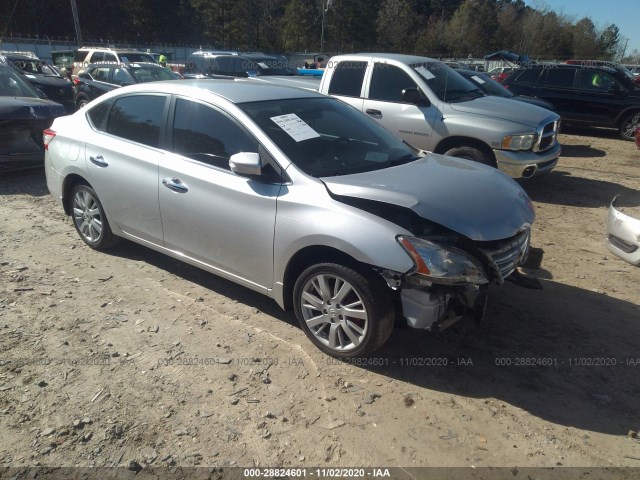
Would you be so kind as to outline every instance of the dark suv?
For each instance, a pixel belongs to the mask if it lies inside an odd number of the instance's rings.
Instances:
[[[534,65],[528,68],[517,69],[502,83],[515,94],[526,95],[543,99],[554,105],[555,111],[561,115],[563,122],[593,127],[602,127],[617,128],[622,139],[633,140],[634,129],[640,122],[640,86],[632,81],[628,76],[614,68],[604,66],[560,65]]]
[[[173,80],[176,78],[171,71],[155,63],[112,63],[107,62],[87,65],[89,66],[73,80],[76,85],[76,96],[75,101],[77,108],[83,108],[87,103],[105,93],[119,87],[139,83],[155,81]]]

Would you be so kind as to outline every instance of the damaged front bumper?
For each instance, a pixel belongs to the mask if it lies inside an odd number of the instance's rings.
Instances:
[[[476,247],[476,259],[482,264],[489,283],[481,284],[470,283],[454,285],[438,283],[414,272],[396,278],[403,316],[411,328],[441,331],[467,316],[477,323],[481,322],[486,312],[489,284],[503,285],[505,279],[514,273],[518,267],[527,261],[530,243],[530,231],[526,229],[507,241],[490,243]]]
[[[619,196],[616,196],[610,204],[607,221],[607,245],[609,250],[615,255],[635,266],[640,266],[640,219],[632,217],[623,213],[616,207],[616,202]]]

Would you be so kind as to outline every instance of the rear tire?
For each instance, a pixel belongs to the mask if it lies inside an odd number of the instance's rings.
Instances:
[[[444,155],[467,159],[489,166],[496,167],[495,160],[489,155],[483,151],[474,147],[466,146],[461,146],[452,148],[445,152]]]
[[[89,100],[85,97],[80,97],[77,102],[77,106],[76,104],[78,110],[84,108],[89,102]]]
[[[71,215],[74,226],[80,237],[88,246],[96,250],[105,250],[113,246],[118,243],[119,238],[112,233],[110,226],[98,197],[94,190],[86,184],[82,183],[74,186],[70,194]]]
[[[294,287],[293,297],[295,312],[302,329],[310,340],[321,350],[331,356],[344,359],[365,356],[377,350],[388,340],[393,328],[395,315],[390,293],[386,290],[381,279],[375,278],[373,273],[367,275],[342,265],[330,263],[322,263],[307,268],[298,278]]]

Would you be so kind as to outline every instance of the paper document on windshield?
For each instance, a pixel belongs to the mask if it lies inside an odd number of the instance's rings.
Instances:
[[[274,117],[270,119],[277,124],[282,129],[297,142],[320,137],[320,135],[314,130],[311,127],[295,114],[287,114]]]
[[[482,84],[487,83],[482,78],[476,75],[470,77],[475,80],[477,83]]]
[[[426,79],[429,80],[435,78],[435,75],[429,71],[426,67],[422,66],[420,66],[415,68],[416,71]]]

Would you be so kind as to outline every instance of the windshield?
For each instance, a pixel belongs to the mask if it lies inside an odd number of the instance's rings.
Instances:
[[[487,94],[497,96],[508,98],[515,96],[514,94],[498,82],[492,79],[487,75],[480,73],[475,73],[464,77],[469,79]]]
[[[39,98],[40,96],[35,90],[16,73],[8,67],[4,66],[0,66],[0,96],[15,97],[26,97]]]
[[[452,69],[442,62],[434,61],[410,65],[414,70],[424,78],[426,82],[439,99],[446,102],[457,102],[471,100],[484,96],[484,93],[474,84]]]
[[[316,177],[328,177],[377,170],[412,161],[418,158],[418,151],[411,148],[387,131],[351,107],[333,98],[303,98],[245,103],[238,105],[271,139],[289,158],[297,167],[307,174]]]
[[[140,83],[165,80],[174,80],[175,78],[171,72],[165,68],[161,67],[131,67],[130,70],[131,75],[135,78],[136,82]]]

